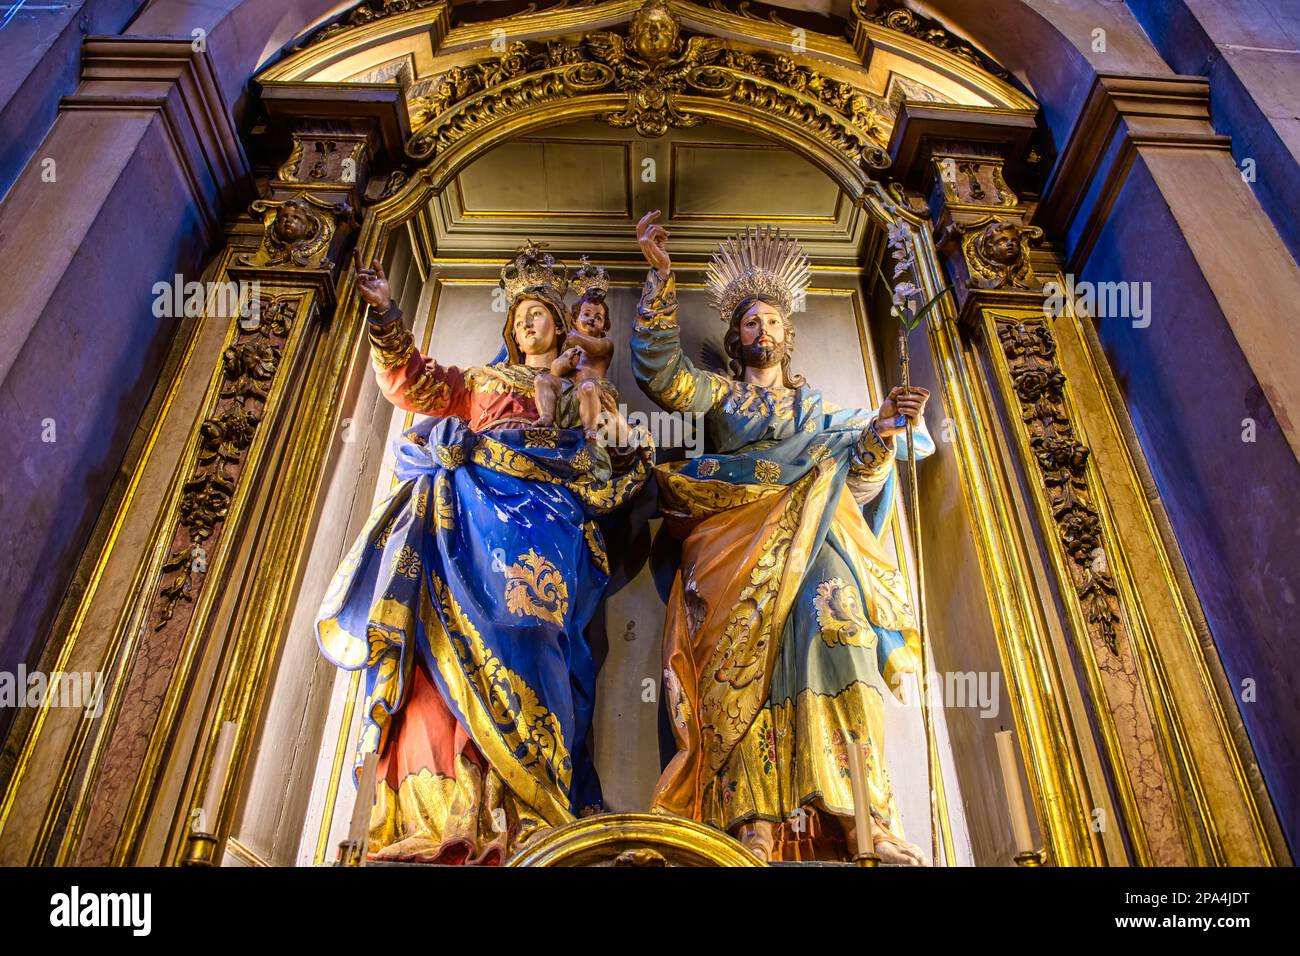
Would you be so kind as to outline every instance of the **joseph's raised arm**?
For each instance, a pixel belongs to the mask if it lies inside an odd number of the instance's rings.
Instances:
[[[677,296],[675,282],[665,244],[668,232],[653,221],[660,214],[654,210],[638,222],[638,240],[651,268],[645,281],[631,338],[633,373],[640,387],[657,404],[673,412],[709,412],[720,393],[717,389],[722,377],[696,368],[682,352],[677,317]]]

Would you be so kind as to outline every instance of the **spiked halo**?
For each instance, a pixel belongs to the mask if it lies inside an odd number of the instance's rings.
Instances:
[[[714,254],[707,269],[707,281],[711,304],[727,321],[738,304],[750,297],[759,296],[770,299],[782,314],[788,317],[810,283],[811,275],[809,259],[798,241],[773,226],[750,227],[741,235],[725,239]]]

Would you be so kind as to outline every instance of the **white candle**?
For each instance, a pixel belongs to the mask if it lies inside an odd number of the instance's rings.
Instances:
[[[860,741],[850,740],[847,749],[850,777],[853,793],[857,852],[857,856],[864,856],[872,852],[874,845],[871,839],[870,806],[870,797],[868,792]]]
[[[369,821],[375,798],[378,754],[370,751],[363,759],[356,799],[353,809],[348,838],[349,843],[359,847],[363,856],[366,850]]]
[[[1029,853],[1035,850],[1020,781],[1013,734],[1008,730],[1001,730],[996,733],[997,747],[1008,807],[1010,813],[1017,853]]]
[[[205,791],[203,802],[195,816],[195,828],[200,832],[209,833],[214,829],[219,817],[222,796],[227,780],[237,729],[237,723],[233,721],[225,721],[221,727]]]

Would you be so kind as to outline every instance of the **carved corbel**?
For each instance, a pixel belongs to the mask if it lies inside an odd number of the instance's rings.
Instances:
[[[962,258],[966,268],[966,279],[969,287],[987,290],[1011,289],[1038,290],[1042,284],[1034,271],[1030,257],[1030,243],[1043,238],[1043,230],[1035,226],[1026,226],[1014,219],[989,215],[968,223],[953,223],[948,234],[959,238]]]
[[[333,269],[333,263],[327,256],[333,243],[338,225],[354,223],[354,214],[349,204],[341,202],[333,203],[320,199],[310,193],[303,192],[287,200],[260,199],[251,204],[250,213],[262,216],[262,239],[257,251],[238,255],[238,264],[256,268]]]

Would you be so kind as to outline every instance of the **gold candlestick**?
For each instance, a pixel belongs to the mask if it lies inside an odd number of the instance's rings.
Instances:
[[[364,866],[368,840],[370,816],[375,800],[377,777],[378,754],[372,751],[364,755],[358,781],[358,787],[347,838],[339,846],[339,865],[350,866]]]
[[[213,759],[209,769],[208,779],[202,804],[192,810],[184,857],[182,861],[182,866],[216,866],[219,844],[217,833],[222,799],[228,779],[238,725],[233,721],[225,721],[220,729]]]
[[[336,866],[353,867],[365,866],[365,857],[362,844],[348,840],[339,842]]]
[[[1011,730],[998,730],[995,737],[1007,804],[1010,816],[1017,853],[1016,859],[1018,864],[1021,856],[1032,854],[1036,855],[1028,814],[1020,782],[1014,739]]]
[[[196,831],[192,831],[187,835],[186,853],[181,865],[188,867],[211,867],[216,865],[216,858],[218,843],[217,837],[213,834]]]

